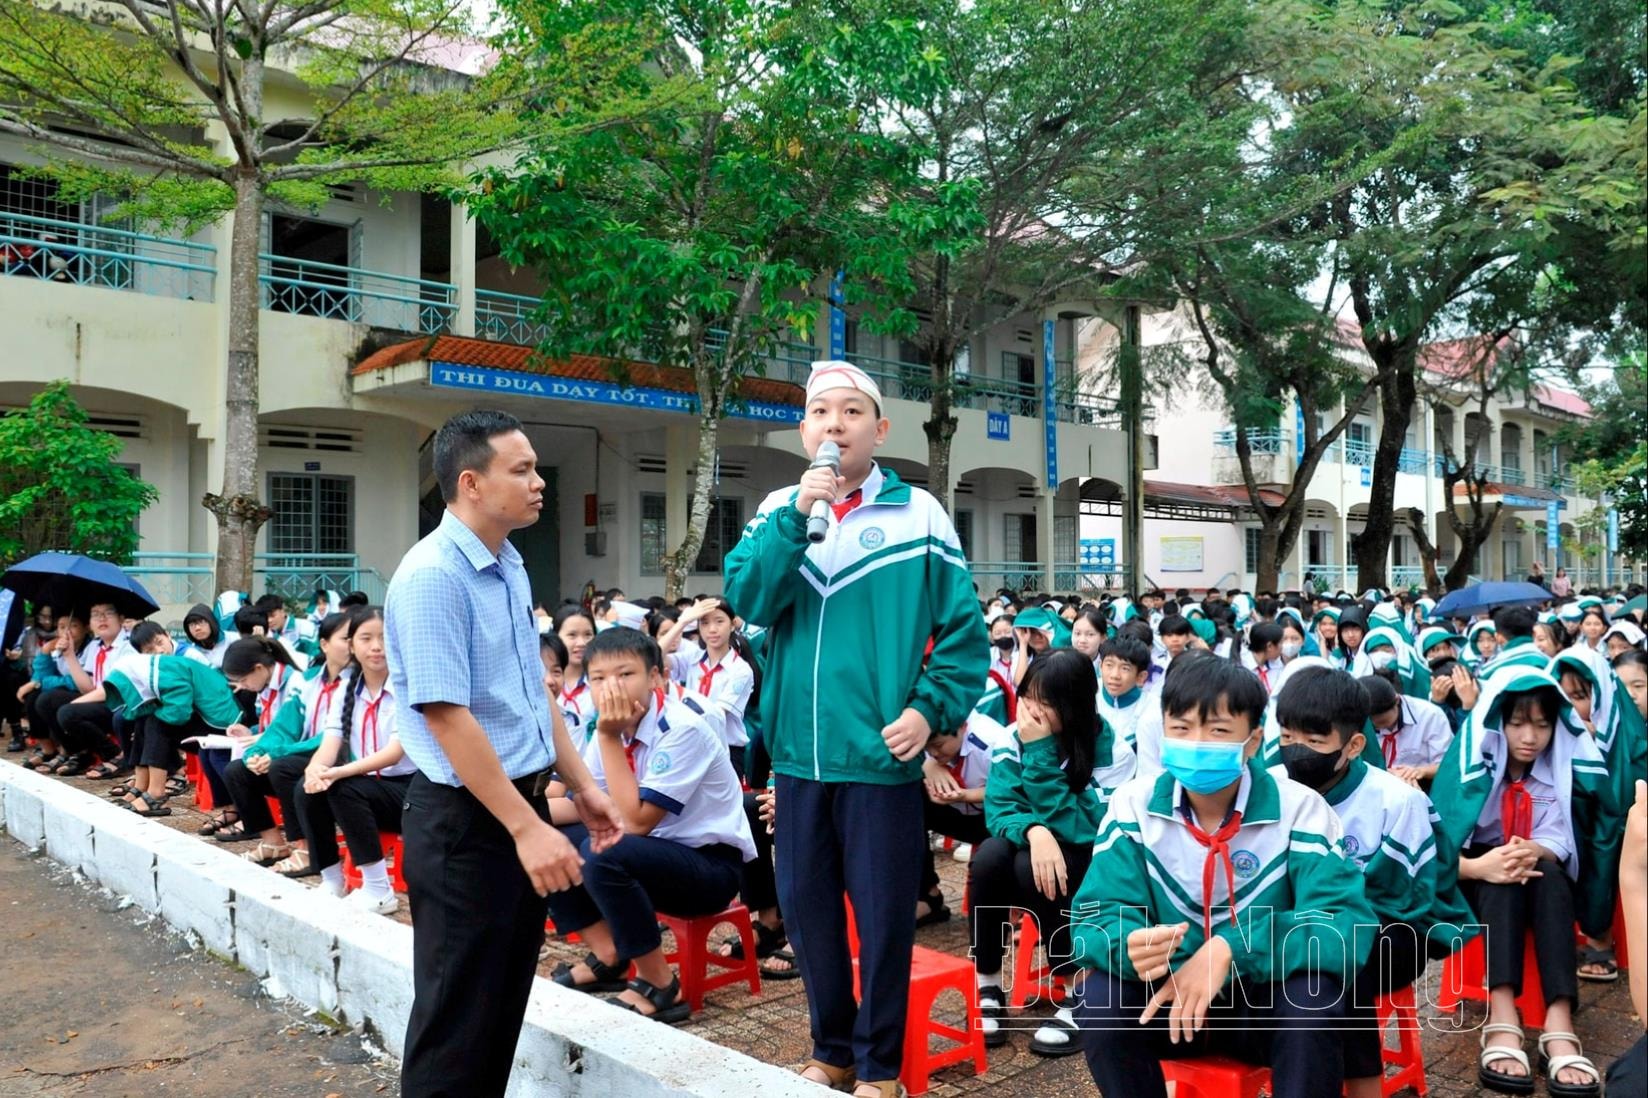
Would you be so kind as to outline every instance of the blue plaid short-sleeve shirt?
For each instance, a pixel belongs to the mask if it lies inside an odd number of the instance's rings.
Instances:
[[[404,707],[399,717],[399,738],[409,758],[430,781],[452,786],[463,785],[424,719],[420,707],[436,702],[466,706],[481,725],[509,778],[521,778],[549,768],[555,760],[550,716],[528,579],[519,552],[506,540],[496,558],[471,529],[448,510],[436,530],[409,549],[392,578],[385,601],[385,630],[391,689]]]

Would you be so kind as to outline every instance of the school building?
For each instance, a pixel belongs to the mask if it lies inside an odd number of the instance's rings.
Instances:
[[[274,511],[259,540],[256,587],[301,597],[318,585],[363,589],[377,599],[404,551],[439,518],[441,504],[431,471],[431,433],[451,413],[481,405],[505,409],[526,423],[548,485],[542,521],[517,535],[538,596],[552,605],[592,583],[643,595],[663,590],[659,556],[683,534],[693,476],[714,478],[715,505],[690,591],[719,591],[721,561],[766,493],[797,480],[806,463],[796,431],[810,362],[837,354],[877,377],[894,427],[881,459],[917,486],[927,484],[927,371],[907,344],[868,333],[845,311],[818,325],[815,340],[780,344],[723,427],[717,466],[697,471],[694,387],[686,371],[581,358],[547,364],[529,353],[543,335],[531,317],[541,289],[529,271],[511,269],[462,207],[417,194],[338,186],[319,212],[269,207],[262,228],[259,447],[263,498]],[[0,369],[0,408],[24,405],[41,385],[65,377],[97,425],[124,439],[123,462],[159,488],[159,500],[142,516],[136,572],[169,609],[211,598],[215,523],[198,501],[221,484],[230,217],[187,237],[111,218],[107,203],[65,201],[52,182],[19,171],[41,161],[41,149],[0,135],[0,319],[9,341]],[[1113,402],[1094,395],[1075,369],[1078,333],[1111,323],[1092,302],[1066,302],[1038,314],[1002,315],[964,354],[951,473],[955,521],[982,588],[1099,585],[1114,579],[1113,567],[1081,569],[1078,542],[1083,483],[1124,483],[1125,448]]]

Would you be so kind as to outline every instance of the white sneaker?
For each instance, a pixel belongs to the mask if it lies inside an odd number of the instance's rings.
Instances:
[[[338,898],[344,898],[348,892],[347,885],[341,880],[334,882],[329,881],[323,877],[319,882],[318,889],[321,893]]]
[[[971,861],[972,844],[959,844],[953,849],[952,856],[954,861],[965,864]]]
[[[399,896],[392,892],[381,898],[375,897],[365,889],[358,889],[348,895],[345,902],[353,906],[381,915],[393,915],[399,910]]]

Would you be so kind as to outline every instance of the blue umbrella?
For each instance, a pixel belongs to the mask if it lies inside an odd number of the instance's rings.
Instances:
[[[1552,599],[1551,593],[1539,585],[1521,581],[1488,581],[1450,592],[1439,601],[1432,611],[1432,620],[1454,617],[1465,617],[1504,606],[1538,605]]]
[[[0,576],[0,587],[13,591],[34,604],[48,604],[59,610],[82,608],[101,603],[112,603],[125,617],[143,618],[158,611],[158,604],[140,583],[129,576],[117,565],[76,554],[48,552],[36,555],[14,565]]]

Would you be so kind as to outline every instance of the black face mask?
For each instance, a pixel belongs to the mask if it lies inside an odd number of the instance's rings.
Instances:
[[[1011,653],[1015,647],[1015,640],[1011,636],[995,639],[992,643],[994,647],[1004,653]]]
[[[1305,744],[1289,744],[1281,747],[1281,756],[1289,778],[1313,789],[1319,790],[1332,782],[1339,771],[1340,752],[1321,753]]]

